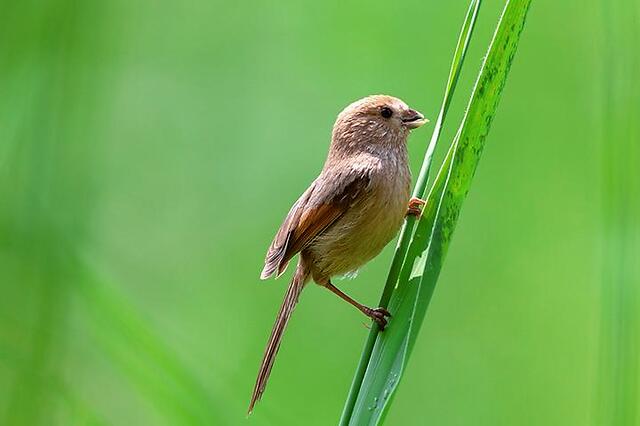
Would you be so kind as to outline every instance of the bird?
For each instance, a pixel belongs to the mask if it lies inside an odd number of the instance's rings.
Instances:
[[[267,251],[264,267],[259,278],[263,280],[283,274],[293,257],[299,253],[298,263],[279,311],[265,350],[251,398],[248,410],[249,415],[263,394],[277,354],[285,328],[305,286],[311,280],[334,293],[355,307],[378,324],[380,331],[384,329],[391,314],[383,307],[371,308],[356,301],[332,284],[331,278],[354,272],[377,255],[394,238],[407,215],[420,215],[424,201],[410,196],[411,175],[406,144],[410,131],[428,123],[427,119],[400,99],[386,95],[372,95],[353,102],[340,112],[334,124],[328,155],[320,174],[292,206]]]

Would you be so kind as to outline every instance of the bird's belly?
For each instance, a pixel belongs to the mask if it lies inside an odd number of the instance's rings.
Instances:
[[[350,272],[357,269],[377,255],[396,235],[404,219],[409,194],[407,190],[394,191],[386,197],[368,197],[355,205],[342,217],[324,233],[314,241],[309,250],[312,254],[314,275],[325,278]],[[383,203],[373,201],[384,199]]]

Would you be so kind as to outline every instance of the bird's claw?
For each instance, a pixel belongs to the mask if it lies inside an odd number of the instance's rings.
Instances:
[[[374,309],[368,308],[365,312],[365,314],[378,324],[380,331],[384,330],[388,322],[386,317],[391,317],[391,315],[385,308],[379,307]]]
[[[413,197],[409,200],[408,207],[406,214],[407,216],[411,215],[417,217],[415,218],[420,218],[422,214],[422,208],[426,203],[425,201],[421,199],[416,197]]]
[[[420,208],[415,208],[409,207],[407,210],[406,215],[409,216],[414,216],[419,219],[422,213],[422,212]]]

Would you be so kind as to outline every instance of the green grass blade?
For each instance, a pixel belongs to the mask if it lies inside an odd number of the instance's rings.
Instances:
[[[423,198],[426,190],[432,157],[439,139],[444,121],[450,105],[469,44],[481,2],[481,0],[471,0],[458,40],[454,54],[442,104],[421,168],[414,191],[413,196]],[[379,305],[384,307],[388,305],[391,294],[396,283],[407,251],[415,223],[415,217],[409,216],[401,231],[390,269]],[[347,399],[340,421],[340,425],[345,425],[349,422],[356,400],[379,330],[375,322],[366,341]]]
[[[90,265],[80,256],[76,256],[77,269],[81,275],[77,287],[77,294],[82,302],[92,336],[103,349],[108,358],[127,380],[152,404],[167,422],[182,425],[223,424],[227,422],[222,416],[219,404],[201,382],[179,358],[175,351],[165,343],[153,327],[139,313],[134,305],[99,276]]]
[[[640,229],[637,222],[640,215],[640,180],[636,167],[640,160],[640,122],[637,118],[640,114],[640,54],[637,47],[640,42],[640,9],[636,0],[628,1],[602,3],[604,31],[603,36],[605,50],[602,54],[604,68],[603,137],[602,159],[604,176],[602,188],[603,215],[602,230],[602,280],[598,372],[598,387],[596,391],[594,425],[637,426],[640,422],[640,317]]]
[[[395,315],[387,331],[377,337],[349,423],[355,425],[378,424],[382,418],[396,389],[435,287],[462,205],[470,186],[476,168],[513,59],[531,0],[514,0],[506,4],[472,94],[466,114],[430,192],[427,206],[409,246],[397,286],[390,299],[389,308]]]
[[[481,3],[481,0],[471,0],[458,40],[455,51],[440,112],[436,121],[431,139],[426,152],[425,156],[413,193],[413,197],[423,198],[426,192],[429,173],[433,155],[440,136],[443,124],[451,102],[453,98],[453,94],[456,86],[473,31]]]

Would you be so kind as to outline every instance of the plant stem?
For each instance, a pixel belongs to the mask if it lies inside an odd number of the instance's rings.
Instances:
[[[600,344],[598,364],[599,381],[596,394],[594,425],[636,426],[640,420],[638,402],[640,395],[640,265],[637,261],[640,257],[640,202],[638,198],[640,183],[637,168],[640,161],[640,123],[637,118],[640,113],[640,56],[638,52],[640,11],[636,0],[602,3],[604,31],[603,37],[605,50],[603,54],[604,73],[603,132],[603,183],[602,188],[603,218],[602,253],[603,259],[600,330]]]
[[[426,191],[432,158],[441,133],[443,123],[448,111],[470,41],[477,17],[481,0],[471,0],[458,40],[451,66],[442,104],[421,168],[413,193],[413,197],[424,198]],[[378,306],[387,307],[401,270],[405,258],[416,220],[414,216],[408,216],[402,228],[380,301]],[[352,413],[379,330],[378,324],[374,323],[366,340],[347,399],[340,421],[340,425],[347,425]]]
[[[373,350],[366,347],[359,368],[364,368],[364,374],[358,371],[340,424],[365,425],[375,425],[381,422],[394,395],[405,368],[418,332],[430,301],[452,237],[462,205],[470,187],[476,169],[514,57],[530,4],[530,0],[513,0],[506,3],[475,85],[464,117],[432,187],[423,213],[398,264],[392,269],[388,283],[392,287],[384,289],[391,295],[385,299],[394,315],[394,319],[384,334],[378,334],[366,341],[373,344]],[[426,188],[426,176],[421,176],[425,185],[419,184],[415,192],[420,193]],[[429,163],[432,150],[428,149],[424,160]],[[402,244],[407,235],[403,233],[399,248],[404,248]],[[405,231],[413,229],[412,222],[408,222]],[[422,171],[428,171],[429,164]]]

